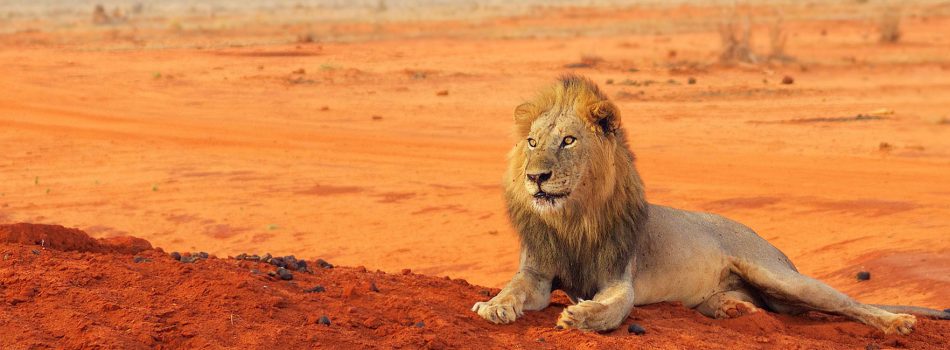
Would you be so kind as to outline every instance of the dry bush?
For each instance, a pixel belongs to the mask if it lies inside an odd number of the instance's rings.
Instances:
[[[756,63],[760,60],[753,52],[751,46],[751,19],[747,16],[740,19],[734,12],[730,18],[719,26],[719,31],[722,47],[722,51],[720,55],[720,61],[726,63],[734,62],[749,63]]]
[[[777,20],[771,23],[769,28],[770,50],[768,57],[769,61],[774,60],[784,62],[790,62],[795,60],[793,56],[788,55],[785,50],[788,36],[784,29],[782,17],[780,15]]]
[[[883,43],[895,43],[899,41],[901,37],[900,24],[900,18],[901,16],[899,8],[887,8],[883,12],[878,24],[879,41]]]

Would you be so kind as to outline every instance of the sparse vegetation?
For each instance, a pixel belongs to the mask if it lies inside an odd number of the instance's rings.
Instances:
[[[879,21],[878,25],[879,41],[882,43],[897,43],[900,39],[902,35],[900,28],[900,22],[901,12],[899,8],[893,7],[885,9]]]
[[[740,18],[736,12],[733,12],[728,20],[719,26],[719,31],[722,47],[722,51],[720,55],[720,61],[727,63],[732,62],[753,63],[758,63],[759,59],[753,52],[751,46],[751,19],[747,16]]]

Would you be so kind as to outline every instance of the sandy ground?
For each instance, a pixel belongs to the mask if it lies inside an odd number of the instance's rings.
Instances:
[[[528,15],[477,20],[282,22],[279,12],[252,17],[193,15],[171,18],[147,17],[94,26],[89,15],[67,23],[15,16],[0,24],[0,222],[56,223],[85,230],[95,237],[137,235],[168,251],[205,250],[223,257],[245,251],[271,251],[396,273],[405,267],[421,274],[462,278],[479,285],[501,287],[517,265],[517,239],[504,214],[500,181],[511,136],[512,108],[563,72],[574,71],[597,80],[621,108],[650,202],[723,214],[749,225],[784,252],[805,272],[865,302],[945,307],[950,297],[950,41],[950,9],[944,5],[907,5],[899,44],[878,44],[875,17],[880,8],[851,4],[788,7],[782,10],[792,63],[727,66],[716,63],[720,46],[715,23],[723,19],[722,9],[687,6],[536,11]],[[774,8],[744,8],[754,17],[755,50],[766,53]],[[590,68],[564,68],[586,55],[602,59]],[[873,273],[871,281],[857,283],[853,274],[864,269]],[[852,119],[868,112],[882,119]]]

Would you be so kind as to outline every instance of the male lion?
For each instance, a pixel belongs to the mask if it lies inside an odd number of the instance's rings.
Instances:
[[[549,305],[551,290],[562,289],[575,304],[564,309],[557,322],[557,327],[601,331],[616,329],[636,305],[677,300],[707,316],[726,319],[765,309],[792,315],[811,310],[843,315],[890,333],[909,334],[913,329],[917,315],[948,319],[950,313],[918,307],[866,305],[856,301],[821,282],[798,273],[791,261],[781,252],[744,225],[714,214],[692,212],[648,203],[620,122],[619,111],[591,80],[569,74],[534,99],[517,107],[514,114],[518,141],[509,154],[509,164],[504,183],[509,215],[521,238],[520,270],[499,294],[487,302],[477,302],[471,309],[493,323],[511,323],[526,310],[540,310]]]

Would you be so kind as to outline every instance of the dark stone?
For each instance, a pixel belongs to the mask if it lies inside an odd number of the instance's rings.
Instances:
[[[146,262],[150,262],[153,260],[140,256],[137,256],[133,257],[133,262],[138,263]]]
[[[422,321],[416,322],[414,326],[418,328],[423,328],[425,327],[425,323]]]
[[[245,257],[245,260],[252,261],[259,261],[260,259],[261,258],[257,255],[250,255]]]
[[[210,257],[209,253],[205,252],[199,252],[198,255],[199,258],[204,259],[208,259]]]
[[[180,261],[182,257],[180,253],[178,252],[172,252],[171,254],[170,252],[170,257],[176,260]]]
[[[278,257],[274,257],[269,260],[270,264],[278,267],[279,268],[283,268],[287,267],[287,265],[283,258]]]
[[[184,256],[179,260],[183,263],[192,263],[200,259],[198,256]]]
[[[871,276],[870,272],[864,271],[860,271],[862,272],[858,272],[856,276],[858,281],[865,281],[870,280]]]
[[[785,76],[780,83],[788,85],[789,84],[793,84],[794,82],[794,78],[790,76]]]
[[[296,270],[297,264],[297,259],[292,255],[283,257],[285,263],[285,267],[289,269]]]
[[[695,84],[697,82],[696,78],[692,77],[689,77],[688,80],[688,84],[691,85]]]
[[[371,281],[370,287],[370,291],[379,293],[380,291],[378,287],[375,282],[376,281]]]
[[[324,315],[318,320],[318,324],[321,324],[329,326],[331,323],[330,319],[325,315]]]
[[[245,253],[241,253],[235,257],[235,259],[240,260],[245,260],[247,256],[247,254]],[[175,254],[177,254],[176,252]]]
[[[32,252],[32,253],[36,255],[40,255],[40,251],[38,250],[34,250],[36,249],[30,251]]]
[[[327,269],[332,269],[334,266],[326,261],[322,259],[318,259],[317,261],[317,265],[322,268]]]
[[[296,269],[300,271],[309,271],[309,269],[308,265],[306,261],[301,259],[302,260],[297,260],[296,265]]]
[[[261,257],[261,261],[267,263],[268,263],[271,261],[272,257],[273,256],[269,253],[267,253]]]
[[[635,323],[631,323],[628,327],[628,332],[637,335],[642,335],[646,333],[645,329],[639,325]]]
[[[282,280],[291,280],[293,279],[293,275],[289,270],[282,268],[278,268],[276,272],[277,276]]]
[[[309,293],[320,293],[325,292],[325,288],[323,286],[319,285],[318,285],[311,288],[304,290],[304,292]]]

